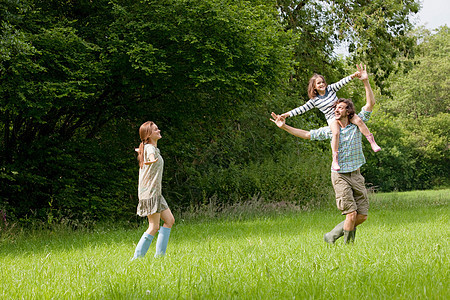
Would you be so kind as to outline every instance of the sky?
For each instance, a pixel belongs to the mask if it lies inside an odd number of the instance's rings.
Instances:
[[[428,29],[434,29],[442,25],[450,26],[450,0],[422,0],[422,8],[418,15],[418,20],[417,25],[424,25]]]

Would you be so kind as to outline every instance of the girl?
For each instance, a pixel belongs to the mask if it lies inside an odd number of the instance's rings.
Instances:
[[[342,79],[334,84],[328,85],[322,75],[314,74],[309,81],[308,88],[308,95],[310,99],[307,103],[281,115],[285,118],[292,117],[304,113],[312,108],[317,107],[322,112],[323,112],[332,131],[333,135],[331,146],[333,156],[332,169],[335,171],[339,171],[340,167],[338,163],[338,151],[340,127],[334,117],[334,112],[333,105],[337,99],[336,92],[342,88],[346,84],[356,77],[360,77],[361,72],[366,72],[366,66],[359,66],[357,64],[358,71],[353,74]],[[380,151],[381,149],[376,143],[373,136],[363,121],[355,113],[354,117],[350,119],[351,123],[357,125],[359,129],[369,141],[374,152]]]
[[[161,193],[161,185],[163,170],[163,159],[157,146],[157,141],[162,138],[160,131],[155,123],[148,121],[141,125],[139,131],[141,142],[138,150],[137,148],[139,165],[139,184],[138,193],[139,203],[137,209],[137,214],[142,217],[147,216],[149,223],[149,227],[144,233],[136,247],[133,260],[145,255],[155,235],[159,229],[159,234],[156,243],[156,250],[155,257],[161,256],[165,255],[170,234],[173,225],[175,221],[166,201]],[[163,227],[160,229],[160,218],[164,221]]]

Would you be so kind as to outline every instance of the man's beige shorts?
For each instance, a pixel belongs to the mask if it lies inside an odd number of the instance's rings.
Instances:
[[[343,173],[331,172],[331,178],[332,182],[336,195],[336,203],[337,207],[344,215],[355,211],[359,214],[368,215],[369,203],[367,193],[365,186],[365,180],[359,169],[349,173]]]

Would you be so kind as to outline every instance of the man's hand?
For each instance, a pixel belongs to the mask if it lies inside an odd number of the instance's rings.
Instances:
[[[358,64],[356,65],[358,70],[359,76],[358,76],[360,80],[365,81],[363,80],[368,80],[369,77],[367,72],[366,69],[366,65],[361,65],[363,64],[358,65]]]
[[[273,112],[271,114],[272,118],[270,120],[276,124],[279,128],[282,128],[285,124],[285,117],[282,115],[278,115]]]

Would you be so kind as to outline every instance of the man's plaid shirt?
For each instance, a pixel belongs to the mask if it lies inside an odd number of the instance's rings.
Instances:
[[[362,149],[362,135],[357,126],[351,123],[345,127],[340,129],[338,161],[341,169],[337,173],[348,173],[356,170],[362,166],[366,161]],[[316,130],[310,130],[311,140],[323,140],[332,138],[332,133],[330,127],[323,127]],[[369,120],[371,113],[362,109],[358,115],[365,123]]]

